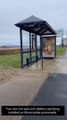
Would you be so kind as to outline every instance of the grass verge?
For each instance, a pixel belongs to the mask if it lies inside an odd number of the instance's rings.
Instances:
[[[65,48],[58,47],[57,49],[56,47],[56,56],[58,57],[63,55],[65,51]]]
[[[12,54],[8,55],[0,55],[0,67],[8,68],[13,67],[15,68],[20,67],[20,54]]]
[[[20,54],[11,54],[7,55],[0,55],[0,67],[7,68],[20,68]],[[56,50],[56,54],[57,58],[58,56],[62,56],[65,50],[65,48],[57,48]],[[25,53],[24,58],[25,63],[26,61],[25,60],[27,56]]]

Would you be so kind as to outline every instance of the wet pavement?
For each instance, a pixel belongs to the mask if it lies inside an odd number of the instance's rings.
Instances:
[[[67,59],[67,50],[62,57],[63,59]]]
[[[59,59],[61,58],[50,60],[45,60],[43,61],[44,65],[44,68],[42,72],[41,67],[41,61],[38,62],[38,64],[35,64],[26,69],[22,70],[18,69],[17,75],[12,77],[13,78],[8,78],[11,80],[4,82],[6,83],[0,84],[0,106],[5,105],[38,105],[64,105],[66,110],[67,110],[67,87],[66,89],[67,83],[67,59],[63,57],[63,58]],[[66,120],[67,114],[66,112],[65,115],[66,116],[60,117],[62,116],[56,117],[51,116],[51,117],[46,116],[28,117],[24,117],[24,118],[21,116],[11,117],[13,116],[6,117],[0,116],[0,120],[33,120]]]
[[[27,116],[20,120],[66,120],[67,118],[67,74],[55,73],[53,74],[49,74],[47,80],[46,78],[46,82],[44,82],[39,91],[31,103],[31,105],[37,106],[35,105],[40,106],[38,105],[43,106],[64,106],[65,108],[65,114],[63,117],[62,115],[58,116],[50,116],[44,115],[46,116],[42,115],[44,116]]]
[[[35,70],[35,71],[28,70],[24,69],[26,70],[18,70],[18,74],[17,75],[12,77],[13,78],[8,78],[11,80],[1,83],[0,86],[0,120],[20,120],[21,116],[14,116],[16,117],[12,116],[1,116],[1,106],[4,105],[12,105],[16,106],[14,105],[18,106],[19,104],[19,106],[26,105],[30,104],[31,100],[34,99],[35,95],[39,90],[40,86],[42,85],[45,80],[47,76],[47,74],[45,71],[45,75],[44,77],[44,73],[43,71],[39,71]]]
[[[49,72],[54,73],[66,73],[67,75],[67,59],[65,58],[60,58],[62,59],[58,58],[57,59],[49,60],[43,60],[43,72],[46,72],[51,73]],[[41,59],[39,62],[33,65],[28,68],[30,70],[42,70],[41,61]]]
[[[34,106],[38,105],[39,107],[39,105],[42,106],[62,106],[62,104],[65,108],[65,114],[64,116],[60,115],[62,116],[26,116],[21,119],[22,120],[66,120],[67,118],[67,52],[65,52],[65,53],[61,59],[47,60],[48,61],[44,60],[43,63],[44,61],[44,71],[49,71],[48,77],[41,87],[33,100],[30,104],[30,105],[34,105]],[[31,66],[31,69],[41,69],[41,63],[37,64],[39,65],[38,67],[36,63],[35,66]]]

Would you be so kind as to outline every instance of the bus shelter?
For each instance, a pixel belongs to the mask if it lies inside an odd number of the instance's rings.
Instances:
[[[16,26],[20,28],[20,45],[21,61],[21,68],[26,67],[24,66],[28,66],[35,62],[36,62],[41,59],[42,61],[42,70],[43,68],[43,59],[46,58],[55,58],[56,56],[56,33],[54,29],[45,21],[38,18],[32,15],[33,16],[28,17],[28,18],[21,21],[15,24]],[[27,31],[28,33],[29,40],[28,41],[29,44],[28,47],[24,48],[23,41],[23,31]]]

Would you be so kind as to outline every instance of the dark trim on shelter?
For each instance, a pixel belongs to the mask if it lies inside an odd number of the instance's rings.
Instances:
[[[52,34],[56,34],[55,30],[45,21],[38,18],[34,16],[32,16],[28,18],[16,24],[14,24],[18,27],[19,27],[24,30],[29,32],[34,33],[37,35],[41,35]],[[44,32],[42,32],[43,29]],[[48,30],[48,34],[47,32]]]
[[[23,68],[23,46],[22,33],[22,29],[20,27],[20,49],[21,61],[21,68]]]
[[[36,62],[37,60],[37,35],[35,35],[35,42],[36,54]]]
[[[30,53],[30,63],[31,61],[32,56],[31,51],[31,33],[29,31],[29,41]]]
[[[41,47],[41,61],[42,71],[43,69],[43,51],[42,53],[43,49],[43,40],[41,36],[40,35]]]
[[[56,59],[56,35],[55,37],[55,55],[54,55]]]
[[[47,35],[56,35],[56,33],[54,29],[45,21],[38,18],[34,16],[30,16],[32,17],[29,17],[26,19],[20,22],[15,24],[16,26],[20,28],[20,46],[21,60],[21,68],[23,68],[26,64],[24,66],[23,61],[24,63],[23,58],[24,51],[23,48],[23,43],[22,34],[22,30],[24,30],[28,32],[29,32],[29,48],[30,52],[29,50],[30,57],[28,58],[27,59],[27,64],[31,64],[35,61],[36,63],[40,58],[42,61],[42,70],[43,68],[43,54],[42,50],[43,52],[43,46],[42,48],[43,44],[42,40],[43,42],[42,38],[43,34],[44,36]],[[32,61],[32,51],[33,53],[32,49],[32,45],[31,47],[32,43],[32,34],[36,35],[35,36],[35,50],[36,54],[35,59],[36,60]],[[41,36],[40,37],[40,49],[38,50],[37,45],[37,35]],[[38,52],[39,51],[40,51],[39,55],[40,53],[40,57],[38,59]],[[56,50],[55,52],[55,58],[56,56]],[[56,38],[55,40],[55,45],[56,43]],[[56,44],[55,46],[55,51],[56,49]]]

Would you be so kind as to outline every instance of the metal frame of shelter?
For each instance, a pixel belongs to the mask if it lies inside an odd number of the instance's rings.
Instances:
[[[52,27],[45,21],[38,18],[32,15],[33,16],[29,17],[26,19],[16,24],[15,25],[20,28],[20,46],[21,60],[21,68],[23,68],[25,66],[32,64],[34,62],[37,62],[40,58],[42,61],[42,70],[43,68],[43,52],[42,54],[43,48],[43,35],[44,37],[47,36],[51,36],[52,35],[55,39],[55,50],[54,57],[56,57],[56,33]],[[27,51],[25,52],[23,48],[23,30],[27,31],[28,33],[29,31],[29,51]],[[36,36],[35,37],[35,51],[33,51],[31,47],[32,39],[32,35]],[[22,63],[25,61],[23,61],[24,57],[24,53],[29,53],[29,58],[26,58],[26,64]],[[37,35],[40,36],[40,49],[37,48]],[[37,53],[35,55],[35,59],[33,62],[32,60],[32,52],[33,52]],[[38,58],[38,51],[39,53],[40,56]]]

